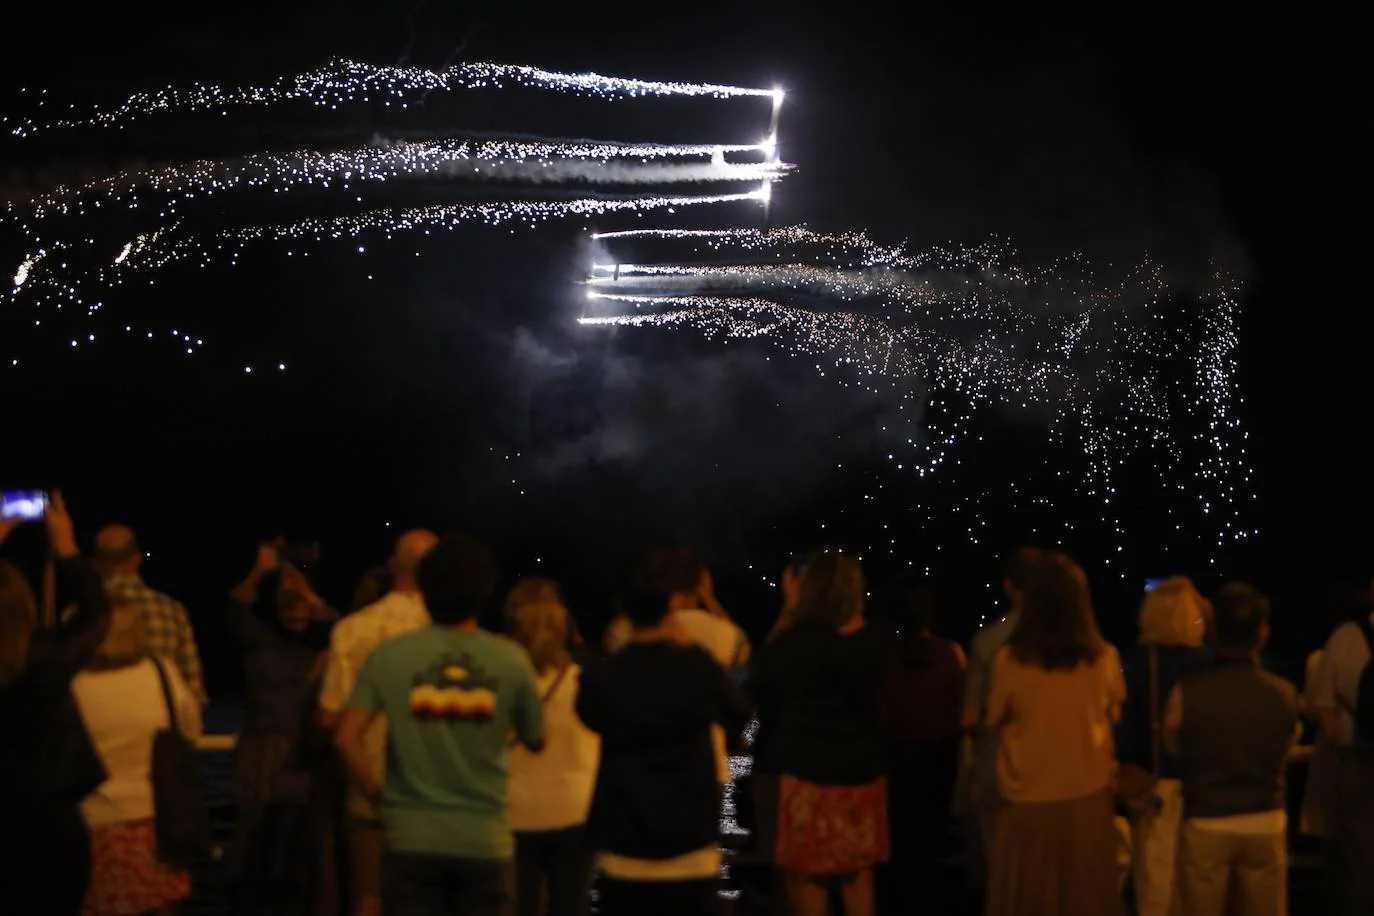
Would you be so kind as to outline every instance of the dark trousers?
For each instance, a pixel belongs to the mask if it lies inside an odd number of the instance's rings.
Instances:
[[[90,835],[76,802],[37,803],[28,811],[7,810],[0,817],[0,911],[7,913],[41,913],[56,916],[79,916],[90,883],[92,863]]]
[[[624,881],[603,877],[600,886],[599,910],[602,916],[719,916],[720,910],[716,879],[681,881]]]
[[[510,860],[487,860],[426,854],[386,851],[383,863],[383,905],[388,916],[514,916],[513,865]]]
[[[1326,843],[1330,896],[1328,912],[1336,916],[1366,916],[1374,912],[1374,754],[1341,747],[1338,752],[1328,834]]]
[[[557,830],[516,833],[516,899],[518,916],[544,916],[546,911],[544,903],[547,892],[547,913],[551,916],[586,916],[589,910],[591,875],[595,856],[586,844],[584,827],[580,826]]]

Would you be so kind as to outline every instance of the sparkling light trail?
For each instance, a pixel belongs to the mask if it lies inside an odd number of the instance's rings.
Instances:
[[[132,94],[116,106],[43,119],[41,115],[21,119],[10,130],[14,137],[30,137],[42,131],[78,127],[123,128],[140,119],[156,114],[206,112],[225,114],[234,109],[264,107],[294,102],[330,109],[370,102],[405,108],[436,92],[518,87],[554,91],[609,100],[651,97],[704,97],[718,99],[761,97],[773,99],[775,111],[781,100],[776,90],[703,83],[647,81],[588,73],[564,73],[527,66],[477,62],[459,64],[441,71],[409,67],[383,67],[343,59],[318,69],[280,79],[266,86],[229,87],[203,83]]]

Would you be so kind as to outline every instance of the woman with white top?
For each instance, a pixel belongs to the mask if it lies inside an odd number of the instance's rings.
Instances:
[[[82,801],[82,811],[92,836],[92,877],[83,912],[91,916],[173,912],[176,903],[191,896],[190,873],[168,869],[157,860],[151,761],[155,734],[172,724],[159,671],[165,676],[178,727],[190,741],[200,737],[202,726],[199,702],[173,665],[150,659],[141,611],[135,604],[115,604],[108,631],[91,664],[72,680],[71,691],[109,777]]]
[[[544,708],[545,745],[537,755],[517,743],[510,752],[509,817],[515,836],[518,916],[585,916],[588,910],[593,854],[586,843],[584,832],[599,760],[599,738],[580,721],[575,710],[581,668],[569,656],[570,619],[555,583],[534,578],[518,583],[507,598],[505,611],[508,633],[528,651],[535,670]]]

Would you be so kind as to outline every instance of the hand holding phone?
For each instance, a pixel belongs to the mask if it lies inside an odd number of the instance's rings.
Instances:
[[[54,491],[48,504],[45,519],[52,551],[60,558],[68,558],[80,556],[74,533],[74,523],[66,508],[60,491]]]

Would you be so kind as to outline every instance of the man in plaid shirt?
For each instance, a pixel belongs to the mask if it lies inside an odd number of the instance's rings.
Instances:
[[[106,591],[111,600],[135,604],[141,608],[151,653],[174,663],[185,681],[202,704],[207,702],[200,657],[187,612],[183,605],[166,595],[151,589],[144,583],[139,572],[143,558],[133,531],[126,526],[117,524],[103,527],[96,535],[96,565],[104,578]]]

